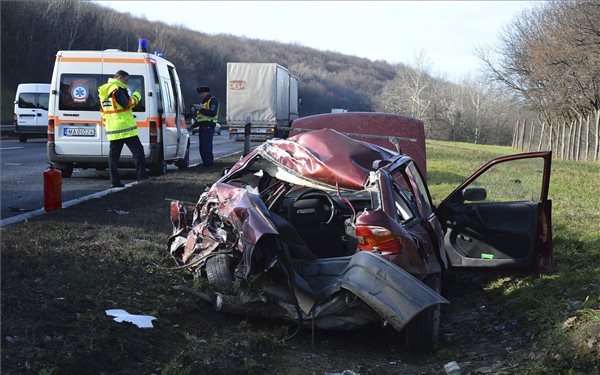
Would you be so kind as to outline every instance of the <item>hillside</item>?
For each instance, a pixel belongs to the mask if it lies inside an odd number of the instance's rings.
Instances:
[[[215,95],[225,104],[226,62],[275,62],[287,67],[300,80],[299,95],[303,100],[300,116],[328,112],[333,108],[346,108],[356,111],[373,111],[372,98],[379,94],[387,82],[395,77],[395,67],[385,62],[371,60],[296,45],[252,39],[223,34],[211,35],[159,22],[151,22],[128,13],[120,13],[87,1],[77,2],[58,0],[45,1],[1,1],[2,53],[1,61],[2,101],[2,123],[12,122],[12,103],[17,85],[23,82],[50,82],[55,55],[58,50],[101,50],[113,48],[128,51],[136,51],[138,38],[148,39],[150,50],[162,50],[165,58],[173,62],[178,69],[186,104],[196,99],[195,87],[206,84],[211,86]]]

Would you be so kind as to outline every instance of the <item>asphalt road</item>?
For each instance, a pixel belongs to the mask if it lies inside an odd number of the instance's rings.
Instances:
[[[0,202],[1,226],[11,223],[18,216],[27,216],[27,213],[43,211],[43,172],[48,167],[45,138],[33,138],[22,144],[15,138],[9,138],[3,137],[0,141],[0,185],[1,191]],[[107,170],[101,171],[93,169],[74,169],[72,178],[62,178],[62,197],[63,208],[89,196],[96,196],[111,193]],[[220,136],[215,135],[213,152],[216,159],[243,150],[244,143],[230,140],[226,131],[222,131]],[[191,138],[190,165],[197,165],[200,161],[198,146],[198,136],[194,134]],[[124,184],[135,182],[135,174],[133,169],[121,169],[120,173]],[[167,174],[177,171],[177,167],[169,164]]]

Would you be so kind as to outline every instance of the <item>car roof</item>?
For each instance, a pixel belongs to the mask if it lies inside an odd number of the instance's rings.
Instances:
[[[312,181],[336,188],[359,190],[364,188],[364,184],[369,174],[373,169],[373,162],[377,160],[389,160],[399,154],[383,147],[351,138],[335,130],[327,128],[298,134],[287,139],[273,139],[263,143],[238,163],[244,164],[244,160],[248,160],[259,155],[275,167],[278,171],[269,171],[273,175],[278,174],[276,178],[296,183],[302,180],[308,182]],[[232,170],[236,169],[235,165]]]
[[[290,135],[295,135],[304,132],[326,128],[334,129],[355,139],[378,145],[385,148],[396,150],[396,146],[390,142],[390,136],[398,141],[402,153],[408,155],[417,163],[422,174],[426,176],[426,153],[424,124],[421,120],[408,116],[390,113],[376,112],[346,112],[344,113],[327,113],[302,117],[292,121]]]

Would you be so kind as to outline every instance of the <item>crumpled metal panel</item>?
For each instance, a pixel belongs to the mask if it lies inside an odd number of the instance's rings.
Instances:
[[[358,141],[331,129],[324,129],[300,134],[285,140],[281,139],[275,139],[265,142],[250,153],[246,158],[251,158],[258,155],[274,163],[277,167],[282,168],[288,173],[335,187],[358,190],[362,188],[372,168],[373,161],[389,159],[397,154],[382,147]],[[280,179],[289,180],[282,176],[276,176]]]
[[[359,252],[349,257],[321,259],[296,265],[297,271],[315,291],[317,298],[321,299],[342,289],[346,289],[357,296],[377,313],[381,318],[397,330],[401,330],[412,318],[429,306],[442,303],[449,303],[446,299],[404,270],[388,261],[379,255],[368,252]]]
[[[349,112],[345,113],[327,113],[301,117],[293,121],[290,135],[294,136],[300,132],[311,131],[315,129],[322,129],[327,128],[336,130],[356,139],[378,145],[390,149],[396,150],[396,145],[390,142],[390,138],[394,138],[398,141],[403,153],[409,155],[419,166],[422,173],[426,176],[426,153],[424,123],[420,120],[412,117],[389,113],[373,112]]]
[[[340,258],[329,258],[293,264],[297,275],[312,289],[313,293],[296,289],[293,297],[288,290],[277,291],[273,290],[266,294],[239,296],[227,296],[216,293],[207,294],[197,291],[192,292],[219,311],[267,318],[280,319],[299,322],[298,312],[292,300],[296,298],[300,305],[307,305],[300,311],[304,325],[327,330],[348,330],[358,328],[377,321],[384,321],[399,331],[416,315],[428,307],[440,303],[448,303],[447,300],[405,271],[376,255],[368,252],[359,252],[352,256]],[[278,304],[271,304],[267,295],[277,295]],[[263,293],[270,288],[263,287]]]

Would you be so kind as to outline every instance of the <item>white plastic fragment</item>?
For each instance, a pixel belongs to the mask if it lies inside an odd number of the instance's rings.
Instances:
[[[444,369],[447,375],[459,375],[461,374],[461,370],[460,367],[456,361],[452,361],[444,365]]]
[[[129,322],[135,324],[139,328],[153,328],[152,320],[156,319],[155,317],[146,315],[137,315],[129,314],[127,311],[119,309],[111,309],[105,311],[107,315],[114,317],[114,321],[121,323],[122,322]]]

